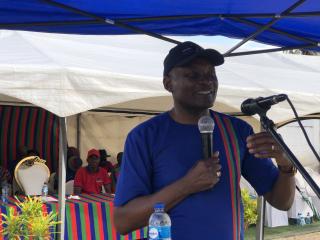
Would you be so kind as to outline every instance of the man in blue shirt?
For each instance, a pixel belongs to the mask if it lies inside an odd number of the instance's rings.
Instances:
[[[247,179],[260,195],[264,195],[268,202],[279,209],[285,210],[289,209],[293,201],[295,189],[294,175],[295,169],[277,144],[268,133],[262,133],[254,134],[251,127],[241,120],[209,110],[214,104],[218,88],[218,82],[214,67],[223,64],[224,58],[220,53],[212,49],[204,49],[191,42],[184,42],[171,49],[164,62],[164,75],[163,82],[165,89],[171,93],[174,101],[174,106],[171,110],[153,118],[141,124],[132,130],[127,137],[123,158],[122,169],[118,182],[115,200],[114,220],[118,232],[124,234],[148,224],[148,219],[153,211],[153,205],[157,202],[163,202],[172,222],[172,239],[177,240],[213,239],[226,240],[234,240],[243,239],[243,213],[239,183],[241,174]],[[212,116],[216,126],[213,132],[214,152],[213,157],[203,160],[201,138],[197,125],[199,118],[204,115]],[[271,162],[270,157],[275,158],[279,169]]]

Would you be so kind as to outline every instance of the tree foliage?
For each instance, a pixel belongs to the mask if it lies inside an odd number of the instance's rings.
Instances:
[[[248,190],[244,189],[241,189],[242,200],[244,209],[244,226],[246,230],[250,225],[255,224],[256,224],[258,215],[257,214],[257,199],[253,199],[249,194]]]
[[[1,214],[4,220],[2,221],[4,227],[1,234],[9,239],[27,239],[31,238],[37,240],[50,239],[50,229],[56,227],[60,222],[56,221],[57,217],[57,213],[51,212],[48,214],[42,211],[43,202],[40,197],[35,197],[33,198],[28,196],[23,201],[17,200],[16,204],[20,211],[16,211],[14,208],[10,208],[7,214]]]

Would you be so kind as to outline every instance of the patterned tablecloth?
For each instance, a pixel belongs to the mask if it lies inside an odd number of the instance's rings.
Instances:
[[[66,199],[66,206],[65,233],[65,239],[72,240],[80,239],[83,240],[127,240],[142,239],[147,236],[147,227],[133,232],[125,236],[123,236],[116,232],[114,225],[112,216],[113,212],[113,196],[106,194],[96,194],[92,195],[82,194],[79,199]],[[49,202],[43,205],[43,212],[49,212],[53,211],[58,212],[58,202]],[[9,204],[1,204],[0,213],[7,213],[9,207],[17,208],[14,203],[16,199],[10,198]],[[2,228],[2,218],[0,218],[0,232]],[[52,233],[52,239],[55,239],[55,235]],[[0,240],[5,239],[3,236],[0,236]]]

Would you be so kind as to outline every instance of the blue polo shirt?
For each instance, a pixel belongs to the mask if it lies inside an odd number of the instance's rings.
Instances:
[[[121,171],[116,190],[115,201],[115,206],[122,206],[134,198],[152,194],[181,178],[187,173],[198,160],[202,159],[202,148],[201,137],[197,125],[181,124],[174,121],[167,111],[139,125],[130,132],[126,140]],[[228,136],[228,131],[219,129],[219,120],[216,124],[213,134],[214,151],[219,151],[220,163],[222,167],[222,175],[219,182],[211,189],[190,195],[168,211],[172,222],[172,239],[177,240],[213,239],[226,240],[243,239],[243,211],[239,193],[239,177],[232,178],[229,174],[237,168],[230,169],[230,152],[225,151],[224,141]],[[249,153],[246,147],[246,138],[253,133],[252,128],[242,120],[215,112],[211,112],[212,117],[227,118],[232,126],[226,126],[228,130],[232,129],[236,136],[236,141],[230,140],[237,143],[240,162],[238,166],[242,174],[255,189],[260,196],[271,190],[278,176],[277,168],[273,164],[270,159],[258,159]],[[239,216],[234,216],[236,211],[240,212]],[[236,151],[233,147],[230,151]],[[237,227],[237,218],[239,219]]]

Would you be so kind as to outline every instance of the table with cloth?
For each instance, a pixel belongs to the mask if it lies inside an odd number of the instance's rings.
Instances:
[[[98,239],[107,240],[127,240],[142,239],[147,236],[147,228],[140,229],[125,236],[123,236],[116,232],[114,225],[112,216],[114,207],[113,204],[113,196],[109,194],[94,194],[90,195],[86,194],[81,194],[79,199],[66,199],[65,235],[65,239],[74,240],[74,239],[89,240],[94,240]],[[43,205],[43,211],[46,212],[52,212],[50,211],[58,212],[58,201],[51,201],[53,202],[48,202]],[[4,204],[0,201],[1,205],[0,212],[6,214],[10,207],[17,209],[14,198],[10,198],[8,204]],[[2,229],[2,218],[0,218],[0,232]],[[54,233],[51,236],[53,240],[55,237]],[[0,235],[0,240],[5,238]],[[56,199],[57,195],[52,197]]]

